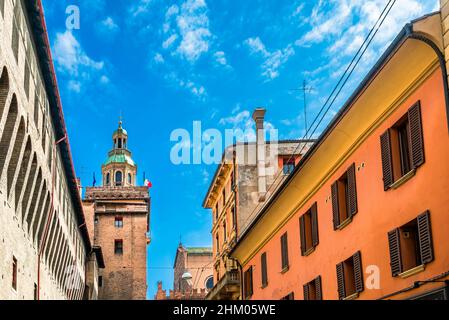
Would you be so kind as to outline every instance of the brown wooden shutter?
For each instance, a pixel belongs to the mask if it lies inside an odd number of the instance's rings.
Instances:
[[[262,286],[265,287],[266,287],[268,283],[267,266],[267,257],[266,253],[263,253],[261,257],[262,275]]]
[[[288,237],[286,232],[282,237],[281,240],[282,261],[282,268],[284,269],[288,267],[289,266],[288,247]]]
[[[300,233],[301,251],[301,255],[304,256],[306,252],[306,238],[305,221],[305,217],[304,215],[300,217]]]
[[[383,174],[384,190],[387,191],[394,182],[393,166],[392,161],[391,137],[390,131],[391,130],[387,130],[381,137],[381,148],[382,162]]]
[[[332,200],[333,218],[334,230],[337,230],[339,225],[340,225],[339,203],[338,197],[339,199],[338,192],[338,182],[336,182],[332,185],[331,190],[332,188]]]
[[[389,246],[390,254],[390,264],[393,278],[394,277],[395,277],[402,273],[402,262],[400,246],[400,231],[401,230],[397,229],[388,233]]]
[[[358,210],[357,197],[356,174],[356,168],[355,164],[352,164],[350,168],[349,168],[347,172],[348,186],[348,193],[347,197],[349,212],[348,211],[349,216],[353,216],[357,214]]]
[[[312,237],[312,243],[313,247],[314,247],[318,246],[319,242],[318,222],[317,209],[317,203],[315,202],[311,209],[311,217]]]
[[[304,295],[304,300],[310,300],[310,294],[309,290],[310,292],[309,284],[305,284],[303,287]]]
[[[248,300],[252,295],[253,293],[253,286],[252,271],[252,267],[250,267],[245,273],[245,295]]]
[[[316,300],[322,300],[322,289],[321,276],[318,276],[315,280],[316,296]]]
[[[344,265],[345,264],[341,263],[336,266],[337,271],[337,275],[338,291],[339,299],[342,300],[346,297],[345,281],[344,272]]]
[[[410,147],[413,167],[417,168],[425,163],[424,144],[423,133],[421,111],[421,106],[419,102],[409,109],[408,113],[408,117],[410,129]]]
[[[434,259],[433,249],[432,236],[430,218],[430,212],[428,211],[418,217],[417,220],[418,227],[419,241],[421,260],[422,264],[426,264],[432,262]]]
[[[354,272],[355,284],[356,292],[361,293],[364,289],[363,274],[363,270],[361,257],[361,253],[360,251],[353,255]]]

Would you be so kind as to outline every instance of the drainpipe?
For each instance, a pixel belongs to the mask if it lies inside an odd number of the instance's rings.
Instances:
[[[257,171],[258,183],[259,202],[264,202],[266,199],[267,188],[266,175],[266,168],[265,153],[266,155],[265,147],[266,143],[265,142],[264,121],[266,110],[263,108],[257,108],[253,114],[253,118],[256,124],[257,139],[256,146]]]
[[[38,278],[37,282],[37,300],[40,300],[40,267],[42,252],[44,251],[48,234],[48,229],[53,217],[54,211],[54,197],[56,177],[56,171],[57,170],[53,169],[52,178],[51,202],[50,208],[47,216],[48,216],[45,227],[40,247],[38,253],[38,267],[37,274]],[[52,149],[52,164],[55,165],[56,157],[56,147],[62,142],[66,140],[67,136],[66,134],[64,137],[57,141],[55,143]]]

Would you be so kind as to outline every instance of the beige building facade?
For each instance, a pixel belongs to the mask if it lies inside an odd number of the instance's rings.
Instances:
[[[0,300],[10,299],[19,300],[74,300],[96,298],[95,281],[86,270],[89,266],[94,273],[103,265],[100,248],[94,249],[90,242],[81,203],[79,188],[74,170],[54,68],[52,61],[41,1],[1,0],[0,5],[0,240]]]

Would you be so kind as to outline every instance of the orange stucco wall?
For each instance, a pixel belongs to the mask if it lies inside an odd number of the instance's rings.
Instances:
[[[364,271],[372,264],[380,268],[380,290],[366,289],[360,294],[359,299],[375,299],[410,286],[416,281],[428,279],[449,270],[449,252],[447,248],[449,241],[449,138],[441,70],[437,69],[390,117],[377,128],[314,196],[242,269],[246,270],[253,265],[254,293],[251,299],[279,299],[294,291],[295,299],[303,299],[303,285],[321,274],[324,300],[338,299],[336,271],[336,265],[360,250],[362,255],[362,267]],[[406,113],[409,108],[420,99],[421,102],[426,162],[417,172],[414,177],[396,190],[384,191],[382,175],[380,136]],[[430,210],[433,238],[435,260],[426,266],[425,271],[405,279],[391,277],[390,260],[387,233],[414,219],[426,210]],[[340,231],[334,231],[333,226],[331,195],[331,184],[341,176],[350,165],[355,162],[356,166],[365,165],[356,174],[359,211],[350,225]],[[318,205],[318,221],[320,242],[315,251],[309,257],[302,257],[300,251],[299,218],[316,201]],[[280,236],[288,231],[288,237],[290,268],[288,272],[281,274]],[[267,252],[268,264],[268,287],[261,289],[261,276],[260,255]],[[431,284],[394,298],[406,298],[442,284]],[[364,281],[368,278],[365,272]]]

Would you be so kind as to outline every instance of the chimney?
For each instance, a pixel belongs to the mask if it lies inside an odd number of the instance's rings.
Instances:
[[[265,146],[266,145],[265,140],[264,123],[266,111],[264,108],[257,108],[253,114],[253,118],[256,124],[256,134],[257,138],[256,143],[256,156],[257,162],[258,184],[259,202],[264,202],[266,198],[267,189],[266,174],[266,164],[265,159],[266,155]]]
[[[444,48],[446,64],[446,67],[449,68],[449,56],[447,53],[449,49],[449,0],[440,0],[440,7],[443,33],[444,43]]]

